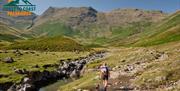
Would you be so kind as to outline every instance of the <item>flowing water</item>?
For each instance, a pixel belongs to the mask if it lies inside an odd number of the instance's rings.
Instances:
[[[51,84],[47,86],[40,88],[40,90],[38,91],[57,91],[59,87],[68,83],[72,82],[72,80],[70,79],[66,79],[64,80],[60,80],[56,82],[53,84]],[[98,59],[99,59],[104,57],[105,53],[101,54],[103,53],[99,54],[100,55],[102,56],[98,56],[98,54],[93,58]],[[89,59],[89,61],[95,60],[93,59]]]
[[[67,79],[65,80],[60,80],[54,83],[44,87],[40,88],[40,90],[38,91],[57,91],[60,86],[63,85],[67,84],[68,83],[73,81],[71,79]]]

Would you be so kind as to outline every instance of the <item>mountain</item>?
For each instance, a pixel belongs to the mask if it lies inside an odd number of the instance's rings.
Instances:
[[[33,37],[37,38],[46,36],[48,37],[63,36],[67,36],[72,38],[87,46],[97,46],[101,45],[108,46],[147,46],[161,44],[168,42],[175,41],[179,41],[179,11],[173,14],[167,14],[160,11],[150,11],[138,9],[116,9],[109,12],[99,12],[91,7],[79,7],[61,8],[49,7],[43,14],[33,19],[32,24],[27,31],[25,31],[20,34],[21,38],[24,37]]]
[[[161,11],[149,11],[138,9],[117,9],[110,12],[99,12],[91,7],[79,7],[73,8],[75,7],[67,8],[60,8],[50,7],[41,15],[37,17],[34,21],[34,25],[30,28],[28,32],[34,36],[38,37],[41,36],[49,36],[66,35],[72,37],[74,37],[80,41],[87,42],[87,39],[88,40],[99,43],[100,44],[106,40],[113,38],[116,38],[122,35],[125,37],[134,34],[144,31],[144,28],[155,22],[159,22],[160,21],[165,17],[168,15],[166,14]],[[140,24],[143,27],[139,27]]]
[[[34,34],[35,35],[47,35],[52,36],[68,34],[72,35],[71,34],[71,32],[74,36],[74,34],[73,32],[78,33],[81,27],[85,27],[90,25],[97,20],[96,19],[96,13],[97,11],[92,8],[80,7],[82,8],[56,8],[50,7],[40,16],[36,18],[34,22],[35,22],[33,27],[31,28],[30,32]]]

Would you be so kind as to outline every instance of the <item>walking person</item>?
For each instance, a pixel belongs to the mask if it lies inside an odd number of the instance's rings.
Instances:
[[[101,67],[100,68],[100,76],[103,82],[103,91],[107,91],[108,80],[110,76],[110,74],[109,69],[106,63],[103,63]]]

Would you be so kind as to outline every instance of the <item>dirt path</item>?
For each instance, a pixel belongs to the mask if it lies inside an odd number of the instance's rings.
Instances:
[[[133,85],[132,87],[131,84],[130,80],[134,78],[129,76],[123,75],[121,75],[117,72],[113,72],[112,70],[111,75],[111,76],[109,80],[108,85],[107,91],[133,91],[134,89]],[[96,89],[96,87],[90,89],[90,91],[103,91],[103,87],[102,83],[96,83],[100,85],[99,90]]]
[[[129,91],[133,90],[133,88],[130,83],[130,81],[132,78],[133,77],[122,75],[121,74],[118,78],[114,79],[110,79],[109,82],[109,83],[107,91]]]

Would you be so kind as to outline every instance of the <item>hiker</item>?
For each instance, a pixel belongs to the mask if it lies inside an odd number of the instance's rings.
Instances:
[[[104,91],[106,91],[109,77],[110,77],[110,74],[109,69],[106,63],[105,64],[104,62],[100,68],[100,73],[101,71],[100,76],[103,81]]]

